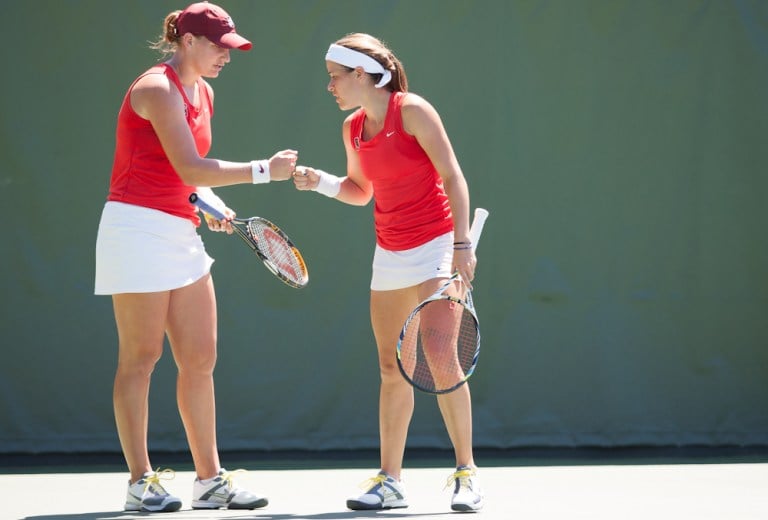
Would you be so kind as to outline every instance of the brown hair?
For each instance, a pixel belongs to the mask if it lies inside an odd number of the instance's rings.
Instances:
[[[178,32],[177,25],[178,16],[181,14],[182,10],[177,10],[168,14],[165,18],[163,24],[163,31],[155,42],[150,42],[150,48],[159,51],[163,56],[174,53],[178,46],[181,36]]]
[[[382,41],[368,34],[362,33],[351,33],[336,41],[335,44],[349,48],[367,55],[378,62],[386,69],[391,71],[392,77],[391,81],[383,87],[390,91],[395,91],[408,92],[408,85],[407,78],[402,63]],[[370,74],[374,79],[375,84],[381,79],[382,74]]]

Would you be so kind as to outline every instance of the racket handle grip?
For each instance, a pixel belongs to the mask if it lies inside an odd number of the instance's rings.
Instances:
[[[485,222],[489,215],[489,212],[483,208],[476,208],[473,221],[469,233],[473,250],[476,250]]]
[[[222,220],[226,218],[224,214],[200,198],[199,193],[192,193],[189,197],[189,201],[204,212],[210,215],[218,220]]]

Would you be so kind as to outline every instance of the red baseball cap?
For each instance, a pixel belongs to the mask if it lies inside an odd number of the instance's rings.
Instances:
[[[235,25],[229,14],[220,7],[207,2],[198,2],[190,5],[179,14],[176,25],[179,35],[190,33],[196,36],[203,36],[220,47],[232,49],[238,49],[246,51],[252,48],[252,43],[235,32]]]

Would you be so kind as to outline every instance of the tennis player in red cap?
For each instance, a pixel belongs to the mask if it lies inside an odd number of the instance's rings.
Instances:
[[[129,88],[118,115],[114,161],[108,196],[99,225],[96,248],[95,294],[112,295],[119,342],[118,364],[115,376],[113,398],[117,430],[130,475],[124,510],[158,512],[177,511],[182,501],[166,491],[159,480],[173,476],[171,470],[153,470],[147,450],[149,385],[154,367],[162,353],[166,333],[178,368],[177,401],[196,471],[191,506],[196,509],[253,509],[267,505],[267,498],[235,487],[231,474],[221,467],[217,447],[213,371],[217,355],[216,299],[210,272],[212,261],[195,229],[201,222],[195,207],[187,201],[193,191],[207,190],[211,187],[289,179],[296,166],[297,151],[281,150],[270,158],[245,162],[231,162],[206,157],[211,145],[212,88],[204,78],[216,78],[230,61],[230,49],[250,50],[252,43],[237,33],[231,17],[221,7],[203,1],[166,15],[160,39],[151,46],[169,58],[140,75]],[[207,223],[211,229],[233,232],[229,223],[214,220]]]

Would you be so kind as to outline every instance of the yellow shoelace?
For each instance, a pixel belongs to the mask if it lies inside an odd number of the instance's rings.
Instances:
[[[171,469],[162,469],[158,468],[154,473],[145,478],[144,492],[151,487],[152,485],[154,489],[158,489],[162,494],[167,494],[164,488],[160,482],[161,479],[166,480],[171,480],[175,478],[175,471]]]
[[[388,477],[384,474],[379,474],[374,477],[367,479],[360,484],[360,488],[368,490],[379,484],[383,483]]]
[[[454,472],[447,480],[444,489],[448,488],[457,480],[463,483],[462,479],[465,479],[474,475],[476,470],[469,468],[464,468]]]
[[[236,489],[233,482],[233,478],[234,474],[247,472],[243,469],[235,469],[237,470],[229,471],[225,470],[220,474],[221,478],[227,482],[227,486],[231,489]]]

